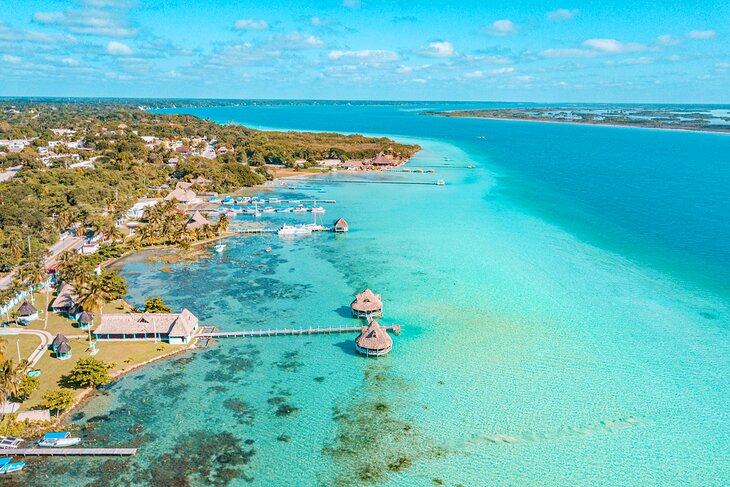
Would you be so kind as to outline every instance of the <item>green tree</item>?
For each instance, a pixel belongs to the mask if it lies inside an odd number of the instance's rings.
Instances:
[[[102,276],[94,275],[89,278],[87,283],[82,287],[79,296],[79,303],[85,311],[102,314],[103,306],[110,298],[110,297],[106,290]]]
[[[128,291],[126,280],[127,279],[117,272],[108,272],[106,271],[102,273],[101,278],[102,287],[104,292],[110,300],[118,299],[127,295]]]
[[[0,365],[0,390],[6,402],[7,402],[10,397],[16,397],[18,393],[19,388],[24,372],[23,368],[20,366],[15,366],[12,360],[5,360]]]
[[[40,405],[41,408],[48,409],[52,412],[59,413],[71,407],[75,402],[74,394],[71,390],[64,388],[59,389],[46,392],[43,396]]]
[[[40,380],[36,377],[32,377],[27,375],[23,375],[19,385],[17,393],[15,397],[21,401],[25,401],[30,395],[40,387]]]
[[[223,233],[227,231],[230,224],[230,220],[228,216],[225,214],[221,214],[217,222],[216,223],[216,229],[219,233]]]
[[[103,361],[90,356],[88,359],[79,359],[73,369],[64,378],[66,382],[74,387],[78,388],[97,387],[109,383],[111,380],[109,373],[111,366]]]
[[[173,309],[166,304],[161,296],[154,296],[156,297],[148,298],[145,302],[145,306],[144,308],[145,312],[156,313],[171,313]]]

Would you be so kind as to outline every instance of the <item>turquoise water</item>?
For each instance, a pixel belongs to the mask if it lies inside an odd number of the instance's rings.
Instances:
[[[345,216],[352,230],[346,235],[322,234],[288,241],[272,236],[230,239],[224,254],[210,254],[192,264],[174,264],[168,273],[141,254],[124,261],[133,303],[159,293],[177,308],[188,306],[206,323],[230,330],[244,328],[352,324],[347,307],[354,293],[367,285],[384,296],[385,322],[403,324],[391,355],[375,360],[356,356],[350,335],[232,340],[156,364],[130,375],[88,403],[72,420],[82,426],[88,443],[139,445],[135,459],[46,461],[50,479],[38,477],[39,468],[29,469],[25,481],[50,485],[116,484],[197,485],[428,485],[438,481],[446,485],[725,485],[730,479],[729,325],[730,315],[727,200],[729,137],[710,134],[423,117],[411,106],[317,106],[187,109],[191,113],[223,122],[233,120],[253,126],[389,134],[424,146],[409,165],[473,164],[475,169],[436,168],[436,174],[369,174],[365,180],[447,181],[446,186],[336,183],[349,176],[341,172],[320,184],[337,204],[327,205],[326,222]],[[312,217],[291,215],[262,218],[270,226]],[[245,216],[233,224],[251,224]]]

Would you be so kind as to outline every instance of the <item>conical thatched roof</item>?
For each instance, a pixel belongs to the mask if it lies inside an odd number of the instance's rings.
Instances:
[[[78,319],[79,323],[85,324],[89,324],[91,323],[93,319],[93,315],[87,311],[83,311]]]
[[[356,295],[355,300],[350,304],[353,310],[361,312],[373,312],[382,309],[382,305],[381,296],[372,292],[370,289],[365,289],[364,291]]]
[[[70,344],[66,341],[58,345],[56,349],[57,353],[64,354],[69,353],[71,350]]]
[[[33,315],[33,314],[37,313],[37,311],[35,307],[27,301],[24,301],[21,305],[18,310],[18,315],[22,317],[27,316]]]
[[[376,320],[371,320],[370,322],[356,339],[356,343],[358,347],[367,351],[375,351],[373,352],[388,350],[392,345],[393,341],[384,328],[379,325]]]
[[[68,343],[68,339],[63,335],[61,334],[57,334],[51,344],[52,346],[57,347],[64,343]]]
[[[195,212],[189,220],[186,226],[191,229],[196,229],[201,227],[205,225],[209,225],[210,221],[203,216],[199,211],[195,211]]]
[[[340,218],[335,222],[334,226],[337,227],[348,228],[348,223],[343,219],[345,218]]]

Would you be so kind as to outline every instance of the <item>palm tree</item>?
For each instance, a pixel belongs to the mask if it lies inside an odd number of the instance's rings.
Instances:
[[[14,366],[14,365],[12,360],[8,359],[3,361],[0,365],[0,391],[5,399],[6,404],[11,397],[17,395],[19,390],[19,386],[23,376],[23,368]]]
[[[106,290],[101,276],[93,275],[88,280],[81,289],[79,296],[79,303],[85,311],[102,314],[103,312],[103,306],[109,299],[109,295]]]
[[[226,214],[221,214],[217,222],[216,228],[219,233],[223,233],[227,231],[230,224],[230,220]]]
[[[3,360],[4,356],[7,346],[7,340],[4,338],[0,338],[0,360]]]

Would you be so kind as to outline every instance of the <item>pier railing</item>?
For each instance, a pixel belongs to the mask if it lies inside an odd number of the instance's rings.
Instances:
[[[210,338],[214,339],[233,338],[255,337],[278,336],[296,336],[345,333],[361,332],[366,326],[342,326],[340,327],[312,327],[290,328],[280,329],[276,328],[262,329],[253,329],[238,331],[219,331],[221,330],[210,331],[206,330],[195,336],[199,338]],[[381,327],[396,334],[400,334],[401,326],[397,324],[383,326]]]

